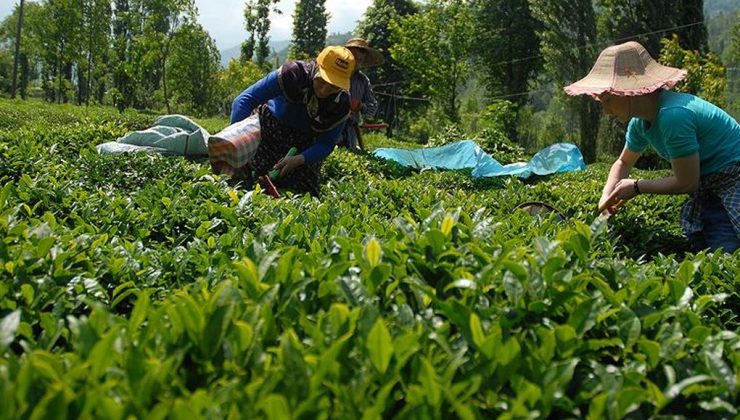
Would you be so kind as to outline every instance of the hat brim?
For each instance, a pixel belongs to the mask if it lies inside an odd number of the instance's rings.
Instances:
[[[626,75],[616,76],[612,74],[600,74],[595,68],[585,77],[570,85],[564,87],[564,91],[570,96],[587,95],[596,97],[607,93],[618,96],[636,96],[651,93],[662,88],[670,89],[685,78],[687,74],[686,70],[662,65],[656,62],[646,69],[645,74],[637,75]]]
[[[381,65],[385,62],[385,58],[379,50],[369,47],[354,45],[349,44],[344,46],[350,50],[353,49],[360,49],[364,51],[367,56],[365,61],[362,68],[376,67]]]
[[[350,79],[332,75],[328,72],[321,66],[319,64],[319,74],[322,79],[326,82],[342,89],[349,92],[350,86]]]

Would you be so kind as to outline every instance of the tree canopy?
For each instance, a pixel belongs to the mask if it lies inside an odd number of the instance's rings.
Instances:
[[[427,0],[373,0],[352,32],[339,38],[326,37],[329,14],[325,0],[298,0],[294,14],[288,58],[313,59],[328,43],[341,44],[350,36],[363,37],[386,57],[384,65],[364,70],[376,87],[380,106],[379,118],[390,124],[390,130],[408,130],[422,118],[430,132],[452,122],[463,132],[479,130],[496,100],[507,99],[516,106],[503,108],[521,116],[506,127],[509,136],[517,137],[516,123],[529,133],[539,131],[542,141],[551,141],[555,135],[578,141],[588,161],[595,160],[601,113],[598,104],[584,98],[564,97],[561,88],[587,74],[600,50],[611,44],[633,39],[642,43],[656,57],[697,69],[681,88],[726,105],[732,113],[737,106],[740,53],[737,19],[740,6],[721,0],[593,0]],[[12,94],[14,80],[20,97],[36,96],[55,103],[110,104],[122,109],[131,108],[204,113],[227,112],[232,97],[279,64],[288,53],[276,56],[270,47],[270,13],[278,11],[279,0],[245,0],[243,12],[245,33],[238,62],[219,66],[216,45],[205,29],[197,24],[195,0],[42,0],[24,3],[24,18],[20,27],[20,4],[0,24],[0,92]],[[546,129],[528,130],[525,125],[538,124]]]
[[[296,59],[315,58],[324,47],[327,34],[327,29],[326,27],[329,15],[326,11],[325,4],[325,0],[297,0],[293,20],[292,45],[291,43],[290,57]]]

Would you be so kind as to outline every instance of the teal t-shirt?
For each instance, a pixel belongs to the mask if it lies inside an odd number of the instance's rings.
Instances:
[[[634,117],[629,123],[626,136],[626,147],[633,152],[642,153],[648,145],[653,148],[658,155],[667,160],[689,156],[699,152],[701,175],[713,173],[732,163],[740,160],[740,125],[728,114],[720,108],[693,95],[664,90],[660,94],[656,120],[648,127],[647,121]]]

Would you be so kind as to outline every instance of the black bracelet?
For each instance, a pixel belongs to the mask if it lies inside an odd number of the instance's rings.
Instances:
[[[634,182],[634,188],[636,195],[642,194],[641,193],[638,182],[639,182],[639,179],[636,179]]]

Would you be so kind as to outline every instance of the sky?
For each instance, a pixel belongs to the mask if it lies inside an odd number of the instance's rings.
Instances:
[[[199,13],[199,21],[216,41],[218,48],[223,50],[240,44],[246,36],[243,15],[245,0],[195,0]],[[345,32],[353,30],[372,0],[326,0],[326,8],[330,15],[327,29],[329,33]],[[295,7],[296,0],[281,0],[277,6],[283,13],[279,15],[272,13],[270,17],[271,25],[270,36],[273,41],[289,40],[292,32],[292,17]]]
[[[245,0],[195,0],[199,13],[198,20],[215,40],[219,49],[223,50],[239,45],[247,35],[244,29],[243,13]],[[326,8],[330,15],[327,29],[329,33],[345,32],[353,30],[372,0],[326,0]],[[294,11],[296,0],[280,0],[278,7],[283,13],[279,15],[270,14],[271,26],[270,36],[273,41],[289,40],[292,32],[292,15]],[[19,2],[18,0],[0,0],[0,19],[5,18]]]

